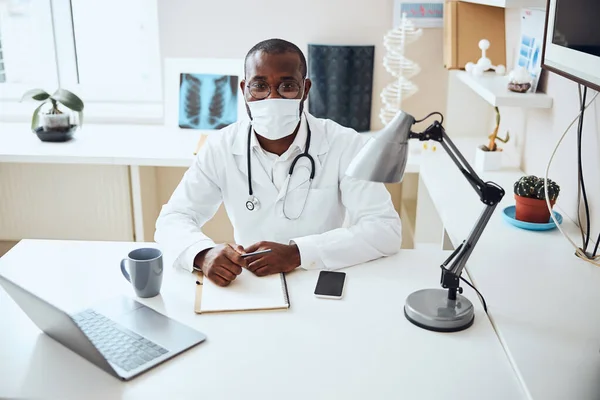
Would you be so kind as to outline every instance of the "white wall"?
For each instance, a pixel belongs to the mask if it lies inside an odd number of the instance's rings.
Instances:
[[[377,115],[381,106],[380,93],[385,85],[393,80],[382,66],[384,51],[382,43],[384,34],[392,28],[393,0],[308,0],[301,2],[274,0],[243,1],[239,0],[205,1],[191,0],[158,0],[158,8],[161,57],[244,57],[249,48],[259,41],[267,38],[278,37],[292,41],[306,52],[309,43],[326,44],[376,45],[372,115],[372,130],[383,127]],[[98,166],[83,169],[77,166],[57,166],[45,169],[33,166],[7,164],[0,166],[2,200],[0,207],[8,213],[26,202],[36,213],[14,214],[0,221],[0,239],[19,239],[23,237],[39,237],[129,240],[133,239],[127,169]],[[407,56],[421,65],[423,71],[412,80],[421,90],[405,102],[403,109],[419,118],[432,111],[446,112],[447,73],[442,66],[442,29],[426,29],[422,38],[407,49]],[[144,202],[145,240],[153,240],[153,223],[161,205],[167,201],[183,173],[183,169],[155,168],[143,168]],[[205,226],[205,232],[218,241],[231,240],[233,230],[222,208],[213,220]],[[42,200],[40,196],[50,184],[49,178],[59,177],[62,190]],[[27,121],[30,110],[22,104],[24,113],[19,113],[20,108],[2,110],[11,114],[11,120]],[[401,197],[413,195],[389,186],[398,210]],[[87,121],[94,121],[93,105],[89,106]],[[111,208],[120,210],[115,214],[106,215]],[[157,193],[146,193],[153,186],[157,187]],[[56,221],[73,221],[62,225]]]
[[[281,0],[234,0],[212,1],[182,0],[158,0],[161,52],[163,57],[209,57],[242,58],[253,45],[262,40],[277,37],[296,43],[306,54],[308,43],[323,44],[376,45],[372,118],[372,129],[379,129],[382,125],[378,118],[381,101],[379,95],[384,86],[393,79],[381,65],[385,50],[382,44],[385,33],[392,28],[393,0],[306,0],[301,2]],[[420,64],[423,70],[413,81],[422,89],[413,97],[406,100],[405,109],[416,116],[422,116],[434,109],[445,112],[445,99],[447,75],[442,65],[442,29],[426,29],[422,38],[407,49],[407,56]]]
[[[307,0],[302,3],[277,0],[258,0],[251,2],[239,0],[220,1],[158,0],[161,57],[243,57],[252,44],[269,37],[280,37],[294,42],[306,51],[308,43],[351,44],[375,44],[376,48],[372,118],[372,129],[382,127],[377,117],[380,105],[379,92],[392,79],[381,65],[383,54],[382,37],[392,27],[392,0],[326,0]],[[78,181],[83,176],[91,177],[90,172],[66,166],[33,174],[27,166],[0,166],[4,183],[1,192],[12,191],[11,199],[2,203],[12,210],[21,199],[31,199],[50,178],[47,174],[71,183],[46,201],[48,208],[66,204],[70,207],[81,206],[93,201],[87,193],[114,198],[123,212],[118,224],[113,220],[93,219],[90,229],[102,232],[98,238],[131,238],[127,174],[124,170],[114,171],[109,183],[105,180],[89,183],[93,191],[83,190]],[[473,134],[485,139],[492,129],[471,132],[470,128],[483,126],[478,121],[487,118],[490,107],[478,104],[482,115],[460,115],[463,105],[481,101],[460,83],[450,82],[454,87],[447,93],[449,73],[442,66],[442,29],[427,29],[420,40],[409,47],[407,56],[420,64],[424,70],[414,80],[421,90],[405,102],[404,109],[418,117],[436,109],[445,112],[447,98],[452,109],[446,125],[451,136]],[[518,109],[502,108],[502,132],[509,128],[515,145],[523,152],[522,166],[527,173],[542,175],[551,151],[559,136],[578,111],[577,84],[551,74],[547,84],[547,91],[554,99],[553,109],[524,112]],[[598,103],[587,112],[584,133],[584,166],[592,213],[592,231],[597,235],[600,228],[600,126],[598,115],[600,108]],[[562,189],[558,204],[569,218],[576,220],[577,197],[575,135],[573,129],[560,151],[551,172],[551,178],[557,181]],[[166,202],[183,173],[183,169],[157,168],[155,172],[156,192],[154,215],[158,214],[158,207]],[[227,240],[233,232],[222,209],[206,229],[218,240]],[[508,59],[511,60],[519,30],[519,11],[507,11],[507,29]],[[74,222],[71,227],[63,226],[60,237],[82,236],[86,238],[97,238],[86,227]],[[30,236],[29,224],[34,222],[29,217],[27,224],[20,226],[13,217],[3,220],[3,228]],[[24,193],[17,198],[15,190],[6,186],[17,179],[28,184],[18,189]],[[36,221],[43,228],[34,235],[51,237],[47,221]],[[100,179],[110,169],[98,168],[91,175]],[[85,216],[96,211],[82,211],[80,220],[91,221]]]
[[[577,84],[554,74],[549,73],[546,92],[553,97],[554,104],[552,109],[531,111],[527,114],[524,131],[522,123],[523,117],[513,110],[504,111],[505,127],[509,128],[519,142],[519,147],[522,152],[522,167],[527,174],[543,176],[550,156],[562,134],[579,112],[579,102]],[[592,219],[591,228],[596,238],[600,229],[600,98],[585,112],[582,146],[582,155],[584,175]],[[577,221],[577,130],[576,123],[568,133],[557,153],[551,167],[549,177],[560,185],[561,191],[557,204],[571,220]],[[595,91],[588,91],[588,102],[593,97]],[[511,129],[511,124],[518,126]]]
[[[522,152],[522,169],[528,174],[543,176],[550,156],[558,140],[570,123],[579,114],[579,103],[577,83],[568,80],[552,73],[547,73],[547,83],[542,79],[542,89],[553,98],[553,108],[548,110],[531,110],[525,113],[517,109],[504,108],[501,110],[503,118],[501,132],[509,129],[517,144],[518,149]],[[595,240],[600,230],[600,97],[585,113],[583,136],[583,162],[584,174],[592,218],[591,223],[592,238]],[[577,162],[576,133],[577,125],[575,124],[563,142],[552,164],[549,177],[560,185],[561,191],[557,204],[567,217],[577,222]],[[519,15],[515,12],[507,13],[507,35],[515,38],[507,43],[514,45],[509,51],[513,50],[516,44],[520,27]],[[595,91],[588,91],[588,102],[593,97]],[[581,238],[574,238],[577,244]]]
[[[243,58],[251,47],[261,40],[277,37],[293,42],[306,53],[309,43],[321,44],[376,45],[371,118],[371,129],[376,130],[383,126],[378,117],[381,104],[380,93],[385,86],[393,80],[381,64],[384,56],[383,37],[392,27],[393,0],[306,0],[302,2],[275,0],[256,0],[251,2],[242,0],[212,1],[177,0],[159,0],[159,27],[162,58],[172,57]],[[411,80],[421,89],[403,104],[403,109],[419,119],[432,111],[446,112],[446,97],[448,74],[443,67],[442,56],[442,29],[425,29],[422,38],[407,48],[406,56],[421,65],[422,72]],[[157,168],[158,203],[165,204],[183,174],[183,170]],[[205,226],[204,232],[216,240],[232,240],[232,228],[222,207],[213,220]],[[388,185],[398,212],[402,197],[409,198],[416,196],[416,190],[404,190]]]
[[[527,174],[543,176],[550,156],[558,140],[570,123],[579,112],[579,102],[577,84],[555,74],[544,72],[546,79],[541,79],[540,88],[553,98],[553,108],[545,110],[525,109],[506,107],[500,107],[502,120],[500,130],[502,137],[508,129],[512,138],[507,145],[502,145],[507,149],[516,150],[521,169]],[[493,125],[493,108],[454,77],[454,73],[450,72],[448,96],[448,115],[446,128],[451,136],[473,136],[481,138],[482,143],[486,142]],[[587,186],[591,215],[591,236],[594,241],[600,230],[600,98],[586,111],[583,134],[583,153],[584,175]],[[560,185],[561,191],[557,204],[558,210],[573,221],[577,222],[577,173],[576,126],[575,124],[561,146],[553,162],[549,177]],[[520,35],[520,9],[506,9],[506,22],[507,63],[509,70],[513,68]],[[508,196],[513,196],[512,188],[505,188]],[[589,90],[588,102],[595,92]],[[577,244],[581,238],[574,238]]]

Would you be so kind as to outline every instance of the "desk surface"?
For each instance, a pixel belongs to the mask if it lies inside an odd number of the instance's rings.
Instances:
[[[193,313],[194,276],[186,272],[167,267],[161,296],[141,301],[147,305],[205,333],[207,341],[129,382],[121,382],[42,334],[1,288],[0,313],[3,319],[0,334],[0,396],[61,398],[66,399],[151,398],[344,399],[520,399],[524,394],[489,321],[476,300],[476,320],[469,330],[451,334],[429,332],[413,326],[404,318],[402,309],[406,296],[415,290],[438,286],[439,264],[447,254],[442,252],[408,250],[391,257],[346,269],[347,285],[344,300],[316,299],[312,293],[318,272],[299,270],[288,275],[291,309],[284,311],[197,315]],[[0,273],[26,285],[30,290],[69,312],[119,294],[134,295],[119,272],[119,261],[129,250],[146,244],[120,242],[49,241],[23,240],[0,259]],[[475,294],[467,289],[465,294],[475,301]]]
[[[35,134],[31,133],[29,125],[22,123],[0,123],[0,162],[31,163],[88,164],[181,167],[189,167],[194,157],[194,152],[201,136],[199,131],[173,128],[162,125],[84,124],[71,141],[63,143],[50,143],[40,141]],[[419,143],[413,142],[411,146],[407,168],[407,172],[418,172],[418,161]]]
[[[502,209],[514,203],[512,185],[523,174],[521,170],[508,168],[498,171],[481,173],[482,179],[498,183],[505,189],[506,195],[498,207],[471,256],[466,269],[473,282],[486,298],[491,318],[519,376],[533,399],[553,400],[574,399],[599,399],[600,393],[600,269],[577,258],[572,247],[557,230],[538,232],[522,230],[506,223],[502,218]],[[444,151],[424,154],[421,158],[420,174],[454,246],[459,245],[468,235],[483,208],[478,197]],[[478,143],[471,140],[456,140],[457,144],[469,162],[473,161],[475,148]],[[575,241],[580,237],[578,229],[564,214],[563,228]]]

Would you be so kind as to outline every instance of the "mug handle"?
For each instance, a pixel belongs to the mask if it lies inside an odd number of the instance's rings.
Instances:
[[[123,275],[127,280],[129,282],[131,282],[129,273],[127,271],[125,264],[127,260],[128,259],[123,259],[120,264],[121,271]]]

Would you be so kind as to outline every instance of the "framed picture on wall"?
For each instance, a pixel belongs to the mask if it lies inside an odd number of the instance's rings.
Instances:
[[[244,59],[209,59],[171,58],[165,60],[165,122],[167,126],[198,131],[209,134],[247,117],[243,96],[239,86],[244,74]]]
[[[407,18],[412,21],[416,28],[443,28],[443,20],[444,0],[433,0],[421,2],[406,0],[394,0],[393,17],[393,28],[397,28],[400,24],[402,14],[405,13]]]
[[[519,67],[523,67],[532,75],[533,79],[532,85],[530,91],[534,93],[536,92],[542,70],[541,65],[543,41],[546,14],[544,10],[530,9],[523,9],[521,12],[521,33],[516,55],[515,60],[515,68]]]

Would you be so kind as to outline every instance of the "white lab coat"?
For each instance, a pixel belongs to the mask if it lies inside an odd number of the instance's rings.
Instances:
[[[367,138],[330,120],[316,118],[305,112],[312,133],[309,152],[315,160],[316,172],[312,184],[308,190],[308,172],[306,158],[297,164],[293,177],[289,182],[287,201],[285,195],[286,183],[279,192],[253,153],[252,157],[252,178],[254,194],[260,201],[260,210],[249,211],[245,204],[248,199],[247,162],[248,121],[240,121],[210,135],[169,200],[162,208],[156,223],[155,240],[179,267],[192,271],[194,257],[201,251],[216,246],[214,242],[201,231],[202,227],[215,213],[222,202],[233,225],[235,242],[245,247],[260,241],[270,241],[288,244],[292,241],[299,247],[302,269],[338,269],[397,253],[401,244],[401,221],[392,204],[390,195],[383,184],[356,180],[345,175],[346,168]],[[282,211],[284,200],[288,216],[296,216],[302,208],[305,198],[306,203],[299,220],[287,220]]]

